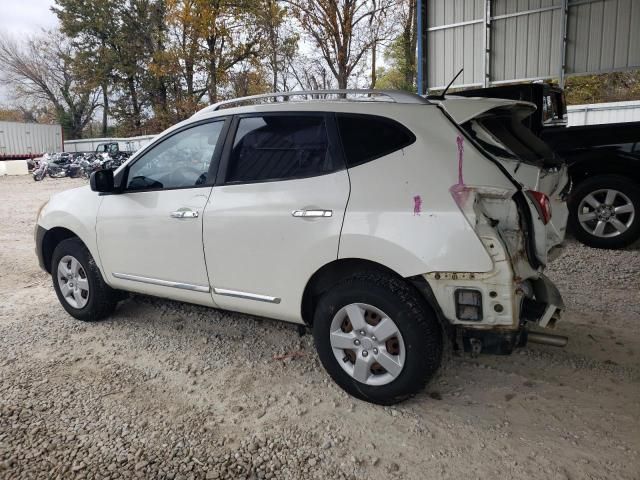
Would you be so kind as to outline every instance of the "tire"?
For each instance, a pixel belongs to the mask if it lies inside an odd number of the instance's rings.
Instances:
[[[66,171],[59,171],[57,172],[49,172],[49,177],[54,178],[64,178],[68,176]]]
[[[439,323],[433,311],[417,291],[399,279],[381,273],[367,273],[357,275],[340,282],[321,296],[314,313],[313,334],[316,348],[323,366],[336,383],[349,394],[364,401],[382,405],[391,405],[402,401],[421,391],[437,371],[441,364],[443,352],[443,337]],[[382,326],[388,319],[400,333],[383,342],[375,338],[376,327]],[[353,338],[354,350],[337,348],[335,333],[348,346]],[[358,371],[360,375],[356,375],[357,362],[372,362]],[[365,336],[360,336],[356,323],[364,324]],[[381,362],[389,366],[388,357],[394,360],[393,369],[383,368]],[[358,311],[362,312],[364,317],[351,324],[351,318],[358,318]],[[354,377],[364,378],[363,371],[366,378],[366,383]],[[392,325],[385,323],[388,333]],[[382,356],[386,353],[387,361],[383,362]],[[355,347],[356,340],[360,343]]]
[[[119,299],[118,292],[106,284],[92,256],[80,239],[76,238],[69,238],[60,242],[53,252],[51,269],[54,288],[61,304],[68,313],[75,318],[82,321],[98,321],[108,316],[114,311]],[[67,285],[67,289],[63,294],[63,285]],[[77,267],[72,261],[77,261]],[[66,271],[61,270],[66,267]]]
[[[614,249],[623,248],[635,242],[640,236],[640,185],[629,179],[618,175],[596,175],[585,180],[579,184],[571,194],[569,201],[569,228],[578,241],[593,248]],[[615,192],[614,197],[610,196],[609,192]],[[604,229],[599,231],[600,226]]]

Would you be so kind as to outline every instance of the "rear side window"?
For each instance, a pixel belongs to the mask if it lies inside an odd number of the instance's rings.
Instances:
[[[408,129],[396,121],[382,117],[368,115],[336,114],[337,122],[348,167],[353,167],[397,151],[415,142],[416,138]]]
[[[335,170],[335,162],[330,152],[325,119],[324,115],[265,115],[240,118],[230,158],[226,182],[233,183],[257,182],[308,177],[329,173]]]
[[[535,165],[556,165],[555,155],[548,145],[523,124],[521,118],[517,115],[517,111],[506,109],[494,109],[488,113],[463,124],[463,128],[476,140],[485,151],[491,154]]]

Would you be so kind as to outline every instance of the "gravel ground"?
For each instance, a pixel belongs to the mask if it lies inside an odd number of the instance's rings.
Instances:
[[[75,321],[59,305],[48,278],[37,266],[32,235],[36,209],[51,193],[82,184],[81,180],[61,179],[36,183],[29,177],[0,177],[0,474],[0,478],[198,478],[305,479],[309,478],[524,479],[640,479],[640,253],[637,248],[624,251],[598,251],[570,242],[564,256],[555,261],[548,272],[564,294],[568,309],[557,330],[571,338],[566,349],[532,345],[509,357],[454,357],[425,393],[392,409],[359,402],[340,391],[322,370],[308,335],[300,337],[294,325],[138,296],[122,302],[113,318],[94,324]]]

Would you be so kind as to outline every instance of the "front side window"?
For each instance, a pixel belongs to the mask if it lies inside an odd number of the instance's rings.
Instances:
[[[265,115],[240,118],[230,158],[226,179],[226,183],[237,183],[258,182],[308,177],[329,173],[335,170],[335,162],[330,152],[325,119],[323,115]]]
[[[224,120],[211,123],[205,123],[176,133],[160,143],[147,152],[130,167],[127,179],[127,190],[161,189],[194,187],[207,184],[209,168],[223,126]]]

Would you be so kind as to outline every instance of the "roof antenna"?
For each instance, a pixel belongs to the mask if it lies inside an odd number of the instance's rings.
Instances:
[[[443,100],[445,99],[445,95],[446,93],[455,81],[463,72],[464,68],[461,68],[458,72],[449,83],[442,92],[441,94],[437,95],[428,95],[427,98],[430,99],[439,100]]]

